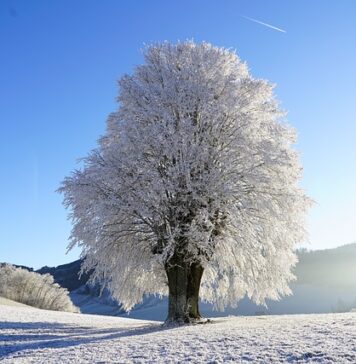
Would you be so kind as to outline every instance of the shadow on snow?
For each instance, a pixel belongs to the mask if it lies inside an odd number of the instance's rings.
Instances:
[[[83,344],[99,342],[106,340],[110,340],[127,337],[145,335],[165,330],[171,329],[171,327],[165,327],[159,324],[148,324],[141,327],[129,328],[106,328],[100,329],[89,327],[84,327],[67,324],[35,322],[30,323],[14,322],[0,322],[0,358],[12,354],[17,353],[16,357],[21,357],[21,352],[42,349],[52,349],[76,346]],[[22,333],[5,333],[7,329],[14,330],[18,330]]]

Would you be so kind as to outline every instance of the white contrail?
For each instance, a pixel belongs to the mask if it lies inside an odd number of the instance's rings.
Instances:
[[[269,24],[263,22],[253,18],[251,18],[247,16],[242,15],[240,16],[246,19],[259,24],[275,30],[276,30],[280,32],[286,33],[286,31],[282,29]]]

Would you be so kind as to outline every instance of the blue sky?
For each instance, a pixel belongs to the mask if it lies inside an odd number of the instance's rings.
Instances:
[[[62,0],[55,1],[25,0],[21,1],[1,0],[0,5],[0,149],[1,162],[0,177],[0,260],[36,267],[62,264],[78,258],[78,249],[65,256],[70,227],[66,212],[61,203],[62,197],[55,192],[61,180],[77,166],[76,161],[95,147],[97,138],[104,132],[107,115],[116,108],[117,79],[143,61],[141,51],[145,44],[165,40],[172,41],[192,39],[235,49],[240,57],[247,62],[253,76],[267,79],[277,84],[275,92],[283,108],[289,111],[289,121],[299,132],[298,146],[304,170],[303,186],[316,203],[309,216],[310,249],[327,248],[356,241],[356,46],[356,0],[275,1],[233,0],[122,1]],[[285,30],[282,32],[244,18],[249,17]]]

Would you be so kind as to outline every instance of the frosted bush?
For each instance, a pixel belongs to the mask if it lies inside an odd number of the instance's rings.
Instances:
[[[69,294],[68,290],[55,283],[53,277],[49,274],[45,274],[43,275],[20,268],[18,268],[8,264],[5,264],[0,267],[0,296],[38,308],[58,311],[79,312],[78,308],[74,306],[68,294]]]

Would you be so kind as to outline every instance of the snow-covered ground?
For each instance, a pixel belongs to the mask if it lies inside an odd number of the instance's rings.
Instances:
[[[66,313],[19,307],[0,305],[0,363],[141,363],[146,362],[163,363],[183,362],[206,363],[235,362],[272,363],[287,362],[356,363],[356,313],[336,314],[235,317],[217,318],[210,324],[168,328],[162,327],[159,322],[113,317]]]
[[[0,305],[12,306],[23,307],[28,307],[30,306],[14,301],[10,300],[6,298],[0,296]],[[1,310],[1,306],[0,308]]]

